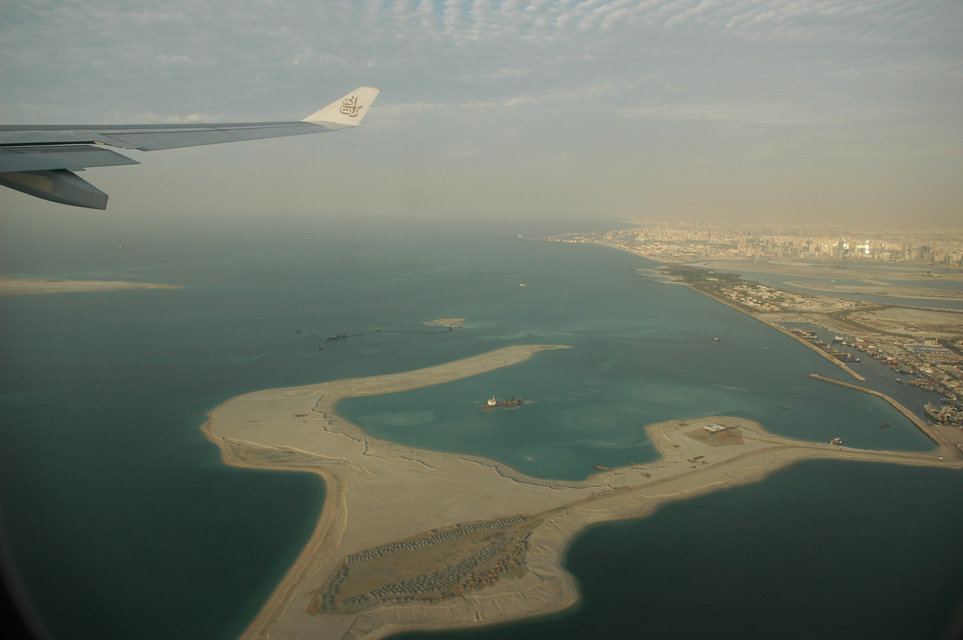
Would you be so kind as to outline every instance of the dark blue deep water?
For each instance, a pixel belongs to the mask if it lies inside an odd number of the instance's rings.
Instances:
[[[614,466],[655,457],[643,427],[650,422],[711,414],[746,416],[785,436],[823,440],[839,435],[850,446],[921,451],[933,445],[888,405],[870,396],[809,379],[809,372],[844,379],[836,367],[761,323],[678,286],[659,284],[633,274],[648,261],[620,251],[522,240],[515,235],[568,231],[570,227],[487,228],[446,223],[279,221],[168,225],[75,217],[50,230],[14,219],[0,242],[0,274],[144,281],[181,285],[182,289],[0,297],[0,486],[5,566],[54,638],[226,639],[238,636],[307,540],[323,505],[324,485],[314,476],[229,469],[199,431],[205,412],[240,392],[426,367],[513,344],[566,344],[572,349],[540,353],[524,364],[436,387],[342,402],[338,410],[377,436],[416,446],[488,456],[542,478],[583,479],[595,464]],[[963,591],[963,552],[956,543],[963,532],[963,473],[860,464],[806,463],[774,475],[763,482],[668,506],[649,519],[594,528],[573,544],[567,563],[584,587],[584,605],[560,617],[481,632],[486,637],[558,638],[629,633],[657,638],[717,637],[939,637]],[[493,394],[527,399],[517,411],[481,412],[477,404]],[[442,334],[413,333],[435,318],[466,318],[465,328]],[[383,333],[325,344],[328,334],[376,331]],[[929,398],[907,391],[903,401],[920,407]]]

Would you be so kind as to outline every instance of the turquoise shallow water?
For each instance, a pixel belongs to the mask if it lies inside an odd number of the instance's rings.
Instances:
[[[337,410],[376,436],[408,444],[495,457],[535,476],[580,479],[592,472],[592,465],[615,466],[651,460],[655,456],[642,427],[653,422],[707,415],[734,415],[756,419],[778,434],[821,441],[840,436],[849,446],[889,449],[928,450],[933,445],[895,410],[874,398],[807,378],[810,372],[845,380],[842,371],[792,340],[734,310],[678,286],[661,284],[633,275],[632,269],[643,260],[627,254],[594,247],[521,242],[504,245],[500,250],[539,258],[525,270],[526,288],[506,286],[492,296],[460,304],[458,316],[469,320],[454,338],[495,346],[510,342],[565,344],[572,349],[540,353],[524,364],[440,386],[373,398],[345,399]],[[482,412],[478,404],[493,395],[523,397],[527,403],[518,409]],[[884,422],[895,426],[879,430]]]
[[[540,478],[582,478],[597,464],[614,466],[655,456],[642,428],[653,421],[716,414],[747,416],[786,436],[824,440],[835,435],[858,447],[925,450],[932,445],[888,406],[872,397],[810,380],[811,372],[842,378],[834,366],[756,321],[682,288],[654,283],[632,273],[646,261],[619,251],[521,240],[514,233],[559,232],[567,228],[487,230],[424,224],[384,224],[374,231],[359,223],[238,224],[225,228],[188,227],[177,233],[125,225],[122,239],[106,236],[99,222],[72,220],[56,231],[17,236],[17,227],[0,241],[2,273],[56,277],[120,278],[180,284],[182,289],[0,298],[0,492],[7,563],[17,567],[19,579],[54,638],[233,638],[244,628],[309,536],[323,503],[323,483],[310,476],[226,468],[198,430],[207,410],[241,392],[425,367],[512,344],[569,344],[572,349],[540,353],[524,364],[452,383],[400,394],[343,401],[338,410],[380,437],[418,446],[490,456]],[[826,528],[860,531],[866,501],[873,503],[889,546],[869,552],[867,561],[893,568],[889,588],[927,594],[958,594],[961,586],[942,569],[963,566],[960,554],[948,549],[919,573],[906,573],[920,563],[912,508],[944,514],[961,475],[840,464],[826,481],[821,466],[801,465],[736,494],[741,512],[721,493],[667,509],[624,535],[620,525],[593,530],[571,550],[572,567],[590,593],[600,591],[586,566],[617,537],[623,555],[648,567],[653,544],[684,557],[695,541],[672,548],[678,525],[672,510],[707,518],[694,526],[711,546],[713,532],[746,521],[759,528],[754,543],[800,584],[831,583],[863,590],[867,579],[831,560],[781,553],[777,538],[805,511],[815,545],[855,554],[859,537],[833,537]],[[323,338],[333,333],[424,329],[423,322],[442,317],[466,317],[466,327],[445,334],[385,333],[326,344]],[[477,403],[493,395],[525,397],[527,403],[516,411],[481,412]],[[945,598],[910,627],[929,633],[951,614]],[[959,536],[963,525],[953,516],[924,525],[934,536]],[[577,624],[597,624],[613,612],[591,608],[588,597]],[[874,603],[861,600],[839,613],[855,619],[869,615]],[[615,617],[615,624],[660,626],[656,617]],[[715,572],[702,579],[707,589],[727,589],[726,575]],[[781,593],[763,590],[759,606],[772,609],[784,601]],[[767,575],[767,566],[749,563],[741,575],[751,581]],[[803,591],[791,597],[804,608],[823,604]],[[912,487],[913,500],[894,499],[894,484]],[[653,564],[645,572],[675,576],[675,568]],[[855,491],[847,478],[867,475],[871,479]],[[850,496],[839,503],[822,504],[822,494]],[[787,508],[770,512],[751,511],[775,502]],[[635,581],[608,570],[608,581]],[[888,474],[890,485],[877,484],[877,473]],[[927,401],[907,390],[907,403]]]

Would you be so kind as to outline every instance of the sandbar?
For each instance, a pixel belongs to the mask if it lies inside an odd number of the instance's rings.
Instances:
[[[600,471],[579,482],[532,478],[494,460],[407,447],[374,438],[334,413],[337,401],[345,397],[391,393],[442,383],[515,364],[557,345],[514,346],[438,366],[402,373],[255,392],[232,398],[211,411],[202,431],[220,448],[224,461],[235,466],[311,472],[323,477],[328,491],[322,513],[311,539],[242,638],[310,638],[375,639],[406,630],[464,627],[506,621],[563,610],[580,599],[575,580],[562,566],[565,548],[578,532],[597,522],[647,516],[662,504],[761,479],[772,472],[802,460],[830,458],[961,469],[963,461],[940,458],[941,449],[923,453],[872,451],[778,437],[748,419],[716,416],[648,425],[645,430],[662,456],[653,462]]]
[[[918,338],[953,338],[963,333],[963,312],[952,310],[940,310],[900,307],[886,307],[855,312],[848,315],[849,319],[879,332]]]
[[[464,328],[465,318],[440,318],[430,321],[423,322],[426,326],[440,326]]]
[[[951,300],[963,298],[963,292],[954,290],[930,289],[923,288],[895,287],[887,283],[874,283],[863,278],[863,282],[870,282],[870,284],[862,285],[840,285],[829,283],[789,281],[786,285],[833,294],[841,293],[860,294],[916,299],[930,299]]]
[[[0,278],[0,295],[32,295],[54,293],[94,292],[131,289],[180,289],[180,286],[174,285],[121,281],[106,281],[84,280],[22,278],[5,278]]]
[[[863,264],[859,261],[840,263],[831,259],[795,260],[723,259],[711,259],[689,262],[693,266],[702,266],[715,269],[741,272],[772,273],[783,275],[821,278],[831,280],[842,278],[862,280],[867,283],[883,286],[887,283],[879,277],[884,274],[886,279],[901,280],[942,281],[963,281],[963,273],[944,273],[934,274],[929,271],[930,266],[920,263],[914,265],[902,263],[896,265],[876,263]],[[888,271],[883,274],[877,269],[883,265]]]

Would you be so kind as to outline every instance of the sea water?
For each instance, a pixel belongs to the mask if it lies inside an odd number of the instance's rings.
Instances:
[[[675,640],[700,640],[708,637],[737,640],[789,640],[873,638],[890,640],[921,639],[947,640],[959,637],[960,597],[963,590],[956,532],[963,526],[963,482],[958,471],[906,468],[878,464],[813,461],[775,473],[761,482],[663,506],[653,517],[595,527],[580,535],[567,554],[566,566],[580,582],[581,602],[569,611],[539,619],[471,630],[402,634],[398,640],[546,640],[555,638],[624,637]]]
[[[761,323],[681,287],[653,282],[633,273],[651,261],[600,247],[539,242],[516,237],[572,229],[498,228],[435,223],[363,225],[344,221],[189,225],[178,231],[128,224],[120,237],[107,233],[108,224],[74,219],[58,229],[4,237],[2,274],[177,283],[182,289],[0,297],[3,332],[0,338],[0,480],[6,559],[54,638],[234,638],[249,623],[310,535],[323,503],[323,484],[313,475],[230,469],[199,431],[205,413],[233,395],[255,390],[402,371],[451,361],[512,344],[565,344],[572,349],[538,353],[525,363],[466,379],[404,393],[342,401],[337,410],[378,436],[409,445],[487,456],[541,478],[581,479],[598,464],[612,467],[657,456],[643,429],[652,422],[706,415],[733,415],[754,419],[779,435],[823,441],[835,436],[856,447],[927,451],[933,445],[899,414],[877,398],[810,379],[811,372],[846,380],[840,369]],[[572,549],[570,563],[586,590],[586,604],[572,619],[590,625],[614,618],[611,610],[590,608],[591,559],[620,540],[622,556],[646,565],[674,534],[673,513],[707,518],[693,525],[704,545],[732,522],[759,521],[753,546],[780,557],[779,572],[807,585],[824,581],[865,588],[862,574],[838,570],[832,555],[852,554],[858,544],[852,537],[827,538],[824,525],[813,532],[813,545],[836,546],[820,561],[779,553],[770,528],[790,528],[804,502],[811,521],[856,530],[869,499],[893,544],[869,557],[894,569],[893,591],[909,587],[902,576],[921,559],[904,517],[907,502],[887,489],[855,488],[850,478],[880,473],[913,487],[912,502],[936,514],[959,492],[961,475],[872,465],[806,463],[776,474],[762,483],[666,508],[625,535],[621,524],[589,531]],[[960,583],[933,565],[912,580],[914,594],[959,594]],[[655,597],[634,587],[639,577],[612,569],[606,579],[639,600]],[[800,486],[825,487],[823,468],[835,473],[832,505],[807,496]],[[493,395],[525,398],[518,410],[481,411],[479,403]],[[763,517],[731,511],[731,496],[749,506],[776,502],[788,505]],[[922,524],[937,536],[960,535],[963,524],[952,516]],[[953,613],[944,601],[913,628],[929,633]],[[446,333],[423,323],[440,318],[465,318],[464,327]],[[783,601],[779,593],[761,590],[756,607],[769,610]],[[676,568],[653,566],[647,584],[660,584]],[[961,567],[961,554],[948,547],[939,556],[944,565]],[[853,620],[872,614],[872,603],[844,607]],[[749,562],[741,575],[759,581],[768,568]],[[702,580],[707,590],[728,588],[718,572]],[[326,336],[343,333],[369,335],[328,342]],[[636,618],[615,616],[613,624],[638,625]],[[793,595],[804,608],[824,601]],[[691,543],[671,550],[686,557]],[[685,617],[691,601],[673,610]]]

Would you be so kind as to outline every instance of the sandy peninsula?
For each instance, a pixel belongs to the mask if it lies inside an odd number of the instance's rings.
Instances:
[[[178,289],[181,287],[174,285],[158,284],[123,281],[106,281],[54,279],[14,278],[0,278],[0,295],[31,295],[53,293],[92,292],[132,289]]]
[[[397,374],[262,391],[235,397],[211,411],[203,429],[231,465],[309,472],[322,475],[328,488],[324,509],[310,541],[242,638],[379,638],[404,630],[463,627],[511,620],[560,610],[578,601],[577,585],[560,564],[565,548],[576,533],[595,522],[646,516],[665,503],[756,480],[803,459],[831,458],[963,469],[963,461],[941,458],[942,450],[925,453],[870,451],[776,437],[748,419],[714,417],[649,425],[646,430],[663,457],[650,463],[601,471],[578,483],[531,478],[493,460],[415,449],[373,438],[335,413],[337,401],[346,397],[392,393],[445,382],[516,364],[553,345],[512,346],[434,367]]]
[[[785,284],[800,288],[813,290],[833,295],[841,293],[860,294],[916,299],[928,299],[951,300],[963,298],[963,292],[953,290],[901,287],[897,287],[885,282],[874,282],[864,279],[865,285],[839,285],[831,283],[789,281]]]

